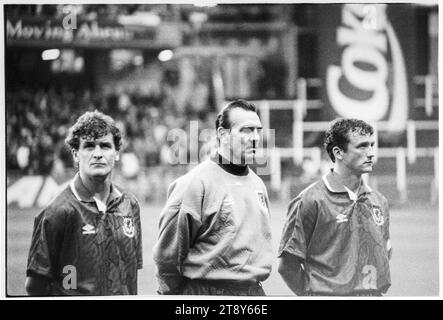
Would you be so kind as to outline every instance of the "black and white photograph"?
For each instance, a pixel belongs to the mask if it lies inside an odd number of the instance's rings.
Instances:
[[[105,298],[182,299],[274,299],[381,299],[440,298],[439,229],[439,110],[438,55],[439,7],[437,1],[407,2],[234,2],[208,0],[181,2],[154,1],[136,2],[10,2],[3,3],[2,86],[2,187],[3,254],[4,284],[1,295],[8,299],[29,299],[96,296]],[[222,312],[267,314],[266,304],[234,305]],[[184,303],[174,314],[185,315],[194,312]],[[216,312],[202,307],[200,317]]]

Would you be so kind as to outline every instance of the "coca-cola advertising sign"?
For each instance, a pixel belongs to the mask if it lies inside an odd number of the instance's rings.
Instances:
[[[395,131],[404,130],[408,119],[409,101],[408,74],[404,51],[398,37],[397,31],[391,22],[387,10],[389,5],[383,4],[345,4],[333,6],[329,12],[330,16],[324,15],[319,42],[322,76],[325,84],[323,97],[328,109],[328,118],[343,117],[349,117],[362,119],[370,122],[383,121],[388,121],[388,129]]]

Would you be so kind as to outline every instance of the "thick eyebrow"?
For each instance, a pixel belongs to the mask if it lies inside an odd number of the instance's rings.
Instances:
[[[358,148],[363,146],[366,147],[370,145],[372,146],[375,145],[375,142],[371,141],[373,142],[371,142],[365,141],[367,142],[362,142],[357,145],[357,149]]]
[[[98,143],[95,141],[86,141],[83,143],[83,147],[96,147],[94,146]],[[111,147],[112,145],[112,143],[107,141],[104,141],[99,143],[99,145],[102,147]]]
[[[108,147],[112,146],[112,143],[110,142],[108,142],[104,141],[106,142],[102,142],[101,141],[100,146],[104,146]]]
[[[93,141],[85,141],[83,144],[84,147],[88,147],[95,146],[95,142]]]
[[[253,130],[255,129],[260,130],[264,128],[261,126],[244,126],[243,128],[242,126],[240,130],[247,129]]]

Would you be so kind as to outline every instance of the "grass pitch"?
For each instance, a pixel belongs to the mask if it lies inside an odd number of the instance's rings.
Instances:
[[[412,206],[404,206],[391,209],[391,237],[394,250],[391,262],[391,269],[392,285],[387,295],[396,297],[407,296],[439,296],[438,231],[438,208],[425,205],[414,205]],[[7,295],[18,296],[26,295],[24,287],[27,256],[31,240],[34,217],[39,209],[26,209],[8,208],[7,215],[7,262]],[[152,248],[157,238],[158,232],[158,217],[163,204],[143,204],[141,213],[143,237],[144,267],[139,274],[139,294],[149,296],[156,295],[157,284],[155,277],[155,269],[152,258]],[[286,212],[286,204],[274,202],[271,205],[271,216],[274,246],[274,252],[277,252]],[[277,260],[276,258],[271,275],[263,284],[266,294],[272,296],[292,296],[291,292],[287,287],[277,272]]]

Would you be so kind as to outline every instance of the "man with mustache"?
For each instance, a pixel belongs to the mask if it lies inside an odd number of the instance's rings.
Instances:
[[[140,225],[139,204],[133,195],[123,191],[111,182],[111,176],[115,163],[119,158],[119,152],[122,142],[121,134],[112,118],[97,111],[84,113],[71,128],[65,142],[71,149],[74,161],[78,168],[78,172],[67,188],[59,195],[35,218],[34,227],[27,268],[26,290],[31,295],[133,295],[137,294],[137,271],[142,268],[142,242]]]
[[[200,164],[192,170],[172,183],[169,188],[167,202],[160,216],[159,237],[154,249],[154,260],[158,270],[159,294],[200,295],[261,296],[265,294],[260,283],[270,275],[273,256],[269,215],[269,201],[264,182],[247,166],[253,162],[262,124],[256,112],[255,106],[245,100],[238,100],[228,104],[218,115],[216,121],[216,130],[218,147],[216,155]]]
[[[278,253],[280,258],[279,272],[290,289],[298,295],[367,296],[380,296],[387,291],[391,284],[389,262],[392,250],[390,244],[388,203],[384,196],[367,185],[361,175],[372,172],[375,145],[374,130],[369,124],[357,119],[340,119],[332,123],[326,134],[325,145],[326,150],[333,163],[333,169],[319,181],[306,188],[290,203]]]

